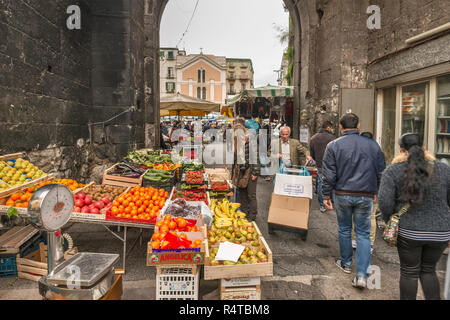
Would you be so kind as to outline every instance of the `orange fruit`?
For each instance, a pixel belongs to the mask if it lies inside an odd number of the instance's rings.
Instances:
[[[202,243],[202,240],[198,239],[193,242],[193,243],[196,248],[200,247]]]
[[[159,249],[160,247],[160,241],[158,240],[154,240],[156,241],[152,241],[152,249]]]
[[[172,220],[172,216],[169,214],[168,214],[164,216],[164,221],[171,221]]]
[[[173,221],[172,220],[169,224],[169,228],[170,230],[174,230],[177,226],[177,223]]]
[[[160,229],[160,232],[163,233],[167,233],[169,231],[169,227],[166,225],[162,225]]]

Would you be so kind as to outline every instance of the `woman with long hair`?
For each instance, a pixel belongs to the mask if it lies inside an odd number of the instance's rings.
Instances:
[[[384,172],[382,177],[378,195],[378,205],[386,222],[405,205],[410,205],[400,219],[397,246],[400,262],[400,300],[416,300],[418,283],[419,278],[426,300],[440,300],[440,288],[435,269],[436,265],[444,251],[448,246],[450,238],[450,215],[449,211],[450,197],[450,167],[443,163],[436,160],[423,146],[420,135],[410,133],[402,135],[399,142],[401,152]]]

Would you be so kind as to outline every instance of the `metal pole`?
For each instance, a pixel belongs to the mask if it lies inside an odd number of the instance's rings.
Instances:
[[[126,263],[126,250],[127,234],[127,228],[128,227],[124,226],[124,239],[123,256],[123,266],[124,272],[126,268],[125,269]]]

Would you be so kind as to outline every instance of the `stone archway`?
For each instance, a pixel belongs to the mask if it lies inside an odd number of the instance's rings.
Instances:
[[[311,95],[314,89],[313,82],[312,64],[314,63],[314,57],[311,43],[310,28],[311,23],[316,23],[309,17],[315,17],[315,0],[299,1],[301,0],[282,0],[289,11],[291,17],[294,30],[294,61],[293,84],[295,88],[294,95],[294,114],[293,137],[298,138],[301,125],[308,124],[308,121],[300,121],[303,110],[307,111],[312,103]],[[146,0],[145,5],[145,15],[144,19],[146,36],[145,59],[145,94],[146,117],[153,125],[146,128],[146,145],[159,144],[159,98],[160,87],[159,76],[160,64],[159,60],[160,26],[163,13],[166,6],[169,0],[156,1],[152,0]]]

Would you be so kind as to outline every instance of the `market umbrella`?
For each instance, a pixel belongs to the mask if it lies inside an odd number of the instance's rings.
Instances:
[[[178,93],[170,95],[161,98],[160,103],[160,116],[168,115],[189,116],[204,116],[212,112],[220,112],[220,104],[205,100],[199,99]]]

